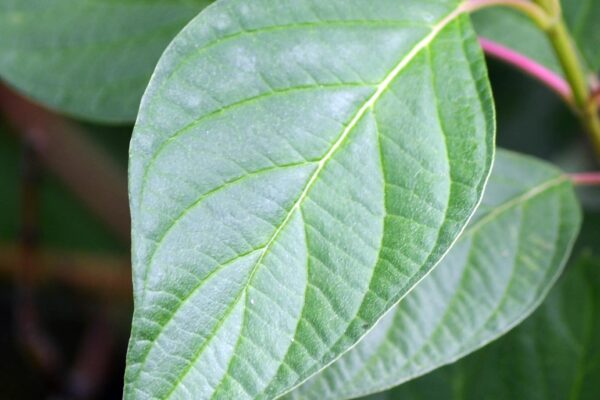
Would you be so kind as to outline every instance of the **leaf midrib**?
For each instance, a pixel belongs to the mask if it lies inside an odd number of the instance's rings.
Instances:
[[[529,201],[559,186],[568,180],[568,177],[561,175],[552,179],[546,181],[514,197],[495,208],[472,226],[466,229],[457,244],[463,241],[467,237],[473,235],[490,222],[492,222],[499,216],[515,207],[525,204]],[[377,392],[389,389],[422,375],[441,365],[436,364],[433,368],[425,369],[420,369],[401,380],[385,386],[376,389]],[[496,314],[498,306],[496,306],[484,323],[473,333],[469,336],[469,340],[477,336],[485,326]],[[341,394],[349,398],[353,398],[368,395],[374,393],[373,391],[351,391]],[[421,347],[406,360],[402,367],[403,368],[411,362],[429,343],[429,338]],[[430,335],[430,339],[440,327],[443,326],[443,321],[451,307],[448,307],[434,330]],[[455,360],[465,355],[468,351],[459,353],[454,359]],[[486,342],[488,343],[501,334],[502,331]],[[370,364],[374,361],[375,357],[371,357]],[[503,294],[500,299],[504,299],[507,295]],[[362,368],[356,376],[364,371]],[[450,362],[443,364],[444,366]],[[503,303],[500,300],[499,304]]]
[[[499,215],[511,208],[525,202],[566,181],[568,181],[568,177],[562,174],[557,177],[546,181],[540,184],[520,195],[512,198],[491,211],[465,230],[463,237],[471,235],[476,232],[484,226],[491,220],[495,219]]]
[[[284,94],[297,89],[301,90],[318,88],[337,87],[377,87],[376,91],[359,110],[342,134],[347,134],[355,127],[350,125],[358,123],[363,115],[358,114],[361,110],[363,114],[372,106],[388,87],[391,82],[406,65],[425,47],[430,43],[445,26],[463,12],[467,11],[465,4],[461,3],[458,7],[448,14],[436,24],[430,27],[431,32],[418,42],[413,48],[401,61],[384,79],[378,86],[368,83],[321,84],[317,85],[305,85],[273,91],[255,96],[227,105],[208,114],[204,115],[178,130],[163,142],[153,154],[149,161],[142,178],[142,186],[139,193],[138,209],[143,201],[147,177],[159,155],[167,145],[202,121],[211,117],[222,114],[223,110],[228,110],[261,98],[271,97],[276,94]],[[243,35],[283,30],[287,28],[303,28],[310,26],[330,25],[336,23],[349,26],[366,21],[356,20],[334,21],[329,20],[319,23],[300,23],[284,25],[278,25],[252,30],[245,30],[239,33],[226,36],[197,50],[195,55],[223,42],[223,40],[231,40]],[[160,96],[166,82],[174,76],[178,68],[175,68],[158,89],[156,96]],[[367,20],[368,23],[375,23],[379,25],[398,24],[398,21]],[[149,267],[153,253],[144,272],[142,292],[145,292],[147,277],[149,273]],[[407,27],[408,21],[401,20],[399,25]],[[332,149],[324,156],[324,159],[328,156]],[[183,64],[190,60],[184,59]],[[415,24],[416,27],[422,24]],[[289,214],[293,214],[292,209]]]
[[[411,24],[410,21],[398,20],[391,21],[379,20],[345,20],[341,21],[327,20],[317,22],[296,23],[281,25],[273,25],[261,28],[243,30],[239,32],[221,37],[217,40],[199,48],[190,55],[182,60],[168,75],[158,87],[154,97],[160,97],[169,81],[178,73],[180,69],[194,58],[212,48],[221,44],[226,41],[234,40],[242,36],[260,34],[268,32],[276,32],[281,30],[298,29],[302,29],[325,26],[329,27],[333,26],[353,28],[358,25],[377,26],[375,27],[388,26],[397,26],[406,27],[410,26],[419,27],[432,27],[421,24]],[[204,115],[179,129],[168,138],[162,142],[154,152],[148,162],[148,166],[141,181],[145,182],[147,178],[148,172],[160,154],[169,143],[188,131],[200,121],[204,119]],[[313,87],[342,86],[348,85],[318,83]],[[143,194],[143,186],[140,192],[140,199],[139,204],[142,204]],[[373,86],[369,83],[364,82],[359,85],[366,87]],[[209,114],[217,113],[222,109],[218,109]],[[271,94],[266,93],[255,97],[260,97]],[[246,101],[245,99],[236,103],[242,103]],[[301,87],[308,87],[308,85],[304,85]],[[221,108],[228,108],[228,105]],[[280,91],[286,91],[286,89]]]
[[[461,3],[458,7],[449,13],[432,27],[430,32],[415,45],[386,76],[377,87],[375,93],[366,100],[327,152],[317,163],[317,167],[308,180],[301,193],[284,218],[262,249],[262,253],[252,267],[247,283],[230,305],[219,321],[225,320],[247,291],[250,284],[260,265],[283,230],[303,203],[322,171],[337,151],[344,143],[350,134],[366,114],[368,110],[372,109],[379,99],[397,77],[423,49],[427,48],[444,28],[466,10],[465,3]],[[202,353],[201,351],[196,353],[174,383],[170,391],[166,395],[165,400],[170,399],[174,392],[193,366]],[[131,381],[131,385],[135,385],[139,378],[153,345],[164,331],[168,324],[164,324],[152,342],[139,368],[135,378]],[[179,306],[173,313],[174,316],[184,302],[196,290],[193,290],[190,295],[186,296]],[[246,310],[244,311],[242,326],[245,320]],[[206,339],[208,344],[214,334]],[[214,326],[219,327],[219,322]],[[201,346],[201,350],[206,346]]]

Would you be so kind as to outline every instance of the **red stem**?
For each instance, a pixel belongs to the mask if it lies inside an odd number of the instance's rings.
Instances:
[[[96,296],[101,300],[107,302],[120,301],[130,301],[131,295],[131,276],[130,263],[127,257],[93,254],[44,248],[37,248],[33,255],[35,259],[36,273],[31,278],[31,285],[35,287],[58,283],[63,286],[74,289],[87,296]],[[0,283],[19,275],[21,270],[21,247],[11,243],[0,242]]]
[[[600,186],[600,172],[589,172],[585,173],[578,173],[570,175],[572,182],[576,185],[596,186]]]
[[[36,367],[40,368],[50,381],[54,384],[58,381],[62,367],[62,356],[52,339],[47,335],[37,308],[34,292],[34,284],[38,269],[36,253],[39,244],[40,200],[40,170],[37,156],[28,140],[23,141],[24,152],[21,170],[21,236],[18,256],[17,256],[19,267],[16,277],[16,300],[14,304],[14,309],[18,339],[22,344],[26,353],[32,360]]]
[[[105,310],[100,310],[89,326],[81,344],[79,354],[67,381],[66,388],[67,398],[84,399],[89,399],[96,398],[98,393],[102,388],[106,380],[111,369],[111,358],[115,349],[116,342],[115,331],[109,320]]]
[[[593,89],[591,96],[591,101],[593,102],[597,102],[600,107],[600,87],[597,87]]]
[[[486,38],[480,37],[479,41],[485,53],[490,56],[505,62],[517,68],[527,74],[540,81],[558,94],[568,103],[572,104],[572,93],[570,88],[566,81],[560,76],[542,65],[519,53],[509,48]]]

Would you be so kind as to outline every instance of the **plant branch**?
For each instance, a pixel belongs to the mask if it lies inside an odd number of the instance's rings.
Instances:
[[[106,380],[111,367],[111,358],[115,349],[116,341],[114,328],[111,324],[105,311],[101,310],[95,316],[87,329],[79,350],[77,358],[66,382],[66,392],[67,398],[78,399],[90,399],[95,398]]]
[[[81,291],[85,293],[107,298],[109,300],[124,300],[129,301],[131,296],[131,277],[129,260],[125,257],[116,257],[104,255],[94,255],[77,252],[65,252],[49,249],[38,249],[32,254],[36,261],[36,272],[31,279],[31,284],[35,286],[42,285],[48,282],[58,281],[67,286]],[[0,243],[0,274],[9,279],[18,275],[20,268],[20,249],[18,245],[7,243]]]
[[[564,101],[571,105],[573,100],[570,87],[566,81],[559,75],[549,69],[529,58],[511,49],[481,36],[479,40],[483,50],[487,55],[500,60],[515,67],[534,78],[540,81],[563,98]]]
[[[544,31],[554,24],[553,18],[540,6],[528,0],[467,0],[465,12],[473,12],[485,8],[497,6],[513,8],[521,12],[526,15]]]
[[[585,173],[578,173],[570,175],[571,180],[575,185],[584,186],[600,186],[600,172],[589,172]]]
[[[40,183],[40,172],[37,158],[29,141],[25,139],[23,143],[23,155],[21,171],[21,211],[20,242],[15,257],[16,271],[15,275],[16,287],[16,299],[14,306],[15,322],[19,340],[27,354],[38,368],[53,382],[57,382],[63,362],[62,356],[57,348],[45,331],[36,306],[34,291],[34,283],[38,270],[36,251],[39,243]]]
[[[573,102],[577,109],[580,118],[589,135],[595,150],[597,157],[600,157],[600,118],[598,114],[598,104],[594,99],[591,89],[587,82],[586,71],[580,60],[578,53],[568,32],[562,17],[559,16],[559,22],[547,31],[548,36],[552,44],[571,87],[573,98]]]
[[[592,92],[590,100],[593,102],[597,103],[600,108],[600,88],[595,88]]]
[[[0,110],[15,129],[15,133],[28,139],[44,165],[64,182],[66,186],[125,243],[129,244],[130,225],[127,195],[126,173],[106,154],[87,138],[80,126],[29,101],[4,86],[0,85]]]
[[[600,158],[600,117],[598,113],[598,103],[586,78],[587,72],[581,61],[575,45],[569,33],[563,18],[559,0],[467,0],[466,11],[472,12],[484,8],[495,6],[511,7],[520,11],[526,15],[545,32],[555,52],[563,70],[572,93],[572,104],[588,134],[598,158]]]

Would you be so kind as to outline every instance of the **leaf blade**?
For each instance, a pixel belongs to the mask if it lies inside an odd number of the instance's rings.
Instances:
[[[109,2],[61,0],[31,0],[23,1],[3,0],[0,4],[0,50],[3,55],[0,59],[0,75],[11,85],[49,107],[76,117],[99,122],[120,123],[134,121],[144,89],[149,81],[151,73],[161,53],[180,29],[211,1],[205,0],[149,1],[113,1]]]
[[[482,57],[468,22],[456,2],[399,5],[382,0],[366,13],[361,1],[315,5],[299,1],[277,6],[266,15],[261,2],[222,1],[208,8],[185,29],[165,53],[143,101],[131,149],[130,188],[134,238],[134,275],[136,307],[127,371],[126,397],[184,397],[186,390],[198,397],[270,398],[279,395],[317,371],[354,343],[391,303],[408,291],[437,261],[454,240],[478,202],[488,173],[493,149],[493,110]],[[239,271],[237,282],[223,264],[256,251],[260,254]],[[196,288],[221,276],[234,282],[218,291]],[[413,101],[405,96],[418,86],[422,95]],[[451,95],[464,102],[431,101]],[[216,70],[224,79],[207,81]],[[198,365],[216,365],[200,373]],[[461,79],[446,83],[458,71]],[[409,239],[398,243],[395,233]],[[420,233],[413,238],[405,234],[409,231]],[[448,58],[457,62],[447,69]]]
[[[478,399],[483,395],[491,399],[500,399],[513,395],[521,397],[559,399],[567,398],[582,399],[593,399],[597,396],[598,356],[599,343],[597,339],[600,328],[595,312],[598,306],[599,277],[598,272],[598,259],[584,255],[569,268],[540,308],[521,325],[494,343],[455,364],[450,365],[382,395],[379,399],[394,399],[400,396],[404,398],[434,399],[440,397],[449,398]],[[507,372],[499,378],[487,365],[493,365]],[[453,388],[458,385],[463,388],[460,397]],[[506,357],[509,351],[519,357]]]
[[[288,397],[307,399],[311,398],[328,399],[353,398],[393,387],[442,365],[450,363],[490,342],[520,322],[540,304],[560,273],[578,232],[580,215],[573,189],[566,176],[543,163],[502,151],[497,154],[496,164],[481,206],[457,243],[437,268],[355,347],[322,373],[312,378]],[[415,318],[414,314],[424,313],[427,317]]]

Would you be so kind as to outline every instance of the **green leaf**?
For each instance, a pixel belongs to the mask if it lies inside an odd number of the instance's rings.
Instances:
[[[492,160],[494,131],[493,106],[483,57],[468,19],[458,1],[335,0],[325,1],[222,0],[209,7],[182,31],[163,56],[143,100],[130,151],[130,191],[133,226],[135,310],[126,376],[125,398],[273,398],[304,381],[358,341],[382,315],[432,269],[459,235],[480,199]]]
[[[518,11],[502,7],[494,7],[474,13],[473,20],[477,33],[482,36],[504,45],[534,60],[559,74],[563,74],[562,69],[546,36],[532,21]],[[583,58],[591,71],[600,71],[600,23],[600,3],[596,0],[562,0],[563,15]]]
[[[568,269],[564,277],[550,294],[542,306],[520,326],[496,342],[453,365],[446,367],[384,394],[369,399],[376,400],[433,400],[442,399],[481,400],[529,399],[534,400],[596,400],[598,396],[598,382],[600,378],[600,320],[598,312],[600,308],[600,259],[585,257]]]
[[[562,0],[564,17],[577,44],[580,50],[582,55],[593,72],[600,72],[600,2],[596,0]]]
[[[0,0],[0,76],[10,84],[29,96],[52,108],[80,118],[106,122],[118,122],[133,121],[138,111],[140,99],[161,54],[180,29],[211,1],[202,0]]]
[[[493,170],[483,201],[474,218],[456,244],[435,270],[426,278],[355,347],[327,369],[307,382],[288,397],[302,399],[345,399],[385,390],[457,359],[481,347],[504,333],[526,317],[543,299],[561,271],[579,230],[581,212],[569,178],[543,162],[508,152],[498,152]]]
[[[562,75],[562,69],[551,45],[544,32],[539,29],[529,18],[518,11],[502,7],[490,8],[475,12],[472,17],[474,25],[478,35],[494,41],[518,52],[532,59],[556,73]]]

